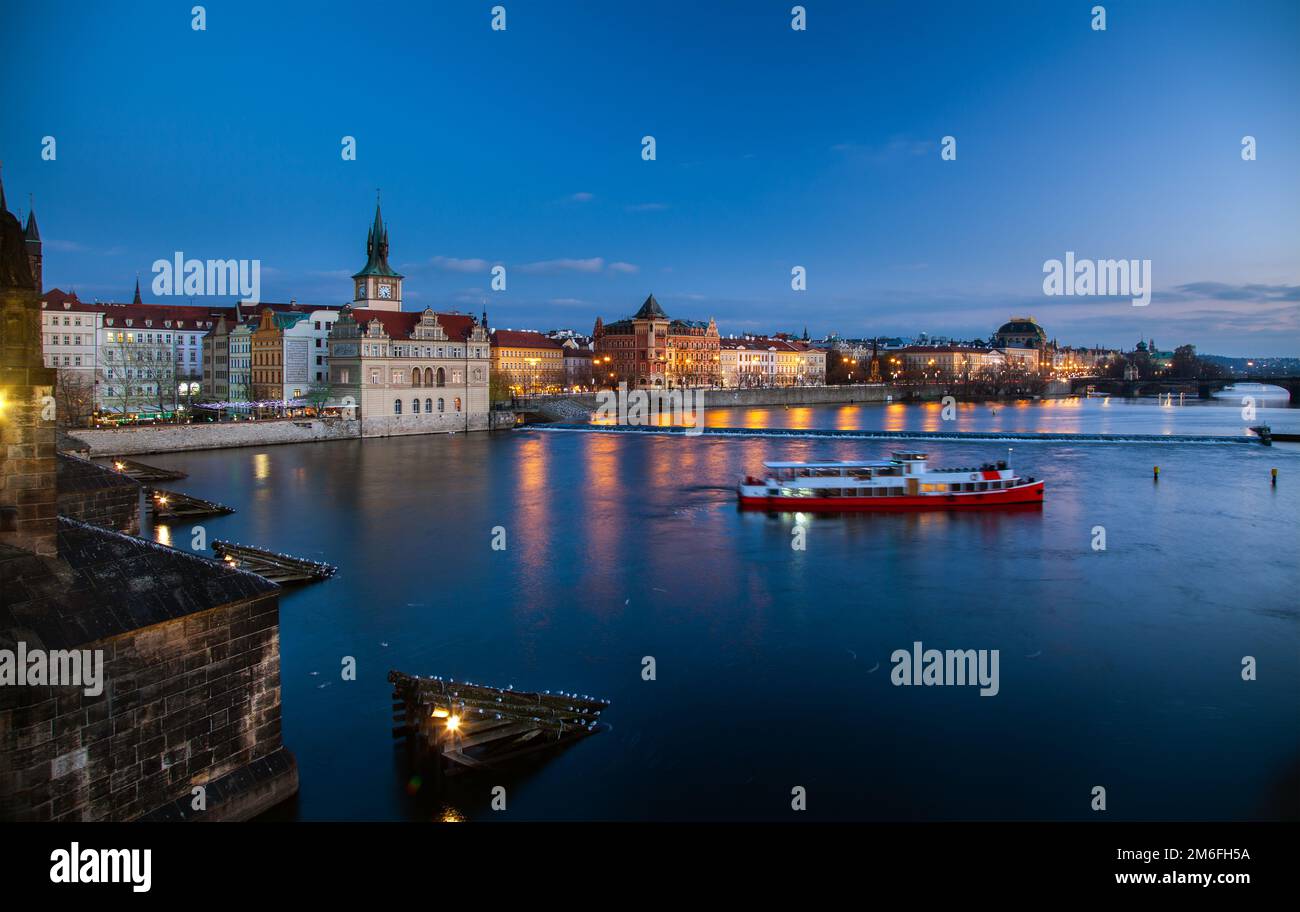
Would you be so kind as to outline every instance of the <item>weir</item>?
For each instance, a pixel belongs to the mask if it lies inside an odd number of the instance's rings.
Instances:
[[[527,426],[524,431],[567,431],[572,432],[711,436],[821,438],[906,440],[997,441],[1008,440],[1089,443],[1161,443],[1268,444],[1261,437],[1197,435],[1090,434],[1005,432],[995,431],[978,432],[904,431],[773,428],[754,429],[706,427],[701,434],[697,429],[677,426],[654,426],[596,425],[568,423]]]

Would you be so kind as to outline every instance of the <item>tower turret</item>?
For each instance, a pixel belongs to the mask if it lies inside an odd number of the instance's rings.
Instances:
[[[25,238],[25,245],[30,267],[38,296],[43,292],[42,244],[36,219],[33,208],[29,207],[29,211],[24,234]]]
[[[389,244],[387,228],[382,219],[380,204],[377,198],[375,216],[367,237],[367,261],[363,269],[353,276],[355,287],[354,301],[356,306],[378,310],[397,311],[402,310],[401,285],[403,276],[395,272],[388,263]]]

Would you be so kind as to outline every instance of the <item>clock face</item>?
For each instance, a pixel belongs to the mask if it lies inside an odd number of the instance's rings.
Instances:
[[[391,298],[392,294],[391,286],[386,284],[381,284],[378,289],[380,298],[385,299]]]
[[[356,298],[359,300],[365,297],[365,283],[359,283],[357,289]]]

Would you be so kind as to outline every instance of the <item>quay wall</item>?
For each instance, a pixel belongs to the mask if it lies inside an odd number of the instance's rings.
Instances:
[[[939,385],[899,387],[886,384],[849,385],[732,389],[701,389],[705,410],[713,408],[772,406],[806,406],[810,405],[897,402],[937,399],[946,393]],[[551,420],[570,422],[583,420],[598,407],[597,395],[592,394],[566,396],[537,397],[520,406],[519,411],[538,413]]]
[[[79,429],[75,432],[78,439],[89,445],[91,457],[124,456],[152,453],[269,445],[360,437],[359,421],[332,419],[271,419],[269,420],[110,428]]]
[[[274,419],[221,423],[149,426],[75,430],[76,438],[88,445],[90,457],[129,456],[142,454],[273,445],[411,434],[430,434],[465,431],[465,418],[401,423],[385,417],[369,419]],[[514,427],[515,414],[505,410],[471,416],[469,430],[480,431]]]

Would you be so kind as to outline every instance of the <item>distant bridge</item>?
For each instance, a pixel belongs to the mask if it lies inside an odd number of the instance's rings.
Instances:
[[[1236,383],[1256,383],[1274,385],[1287,390],[1290,395],[1290,407],[1300,407],[1300,376],[1242,376],[1203,380],[1199,379],[1155,378],[1140,380],[1126,380],[1113,378],[1093,377],[1070,378],[1071,393],[1078,393],[1089,385],[1118,397],[1133,397],[1145,394],[1170,393],[1195,393],[1198,398],[1206,399],[1212,398],[1213,393]]]

